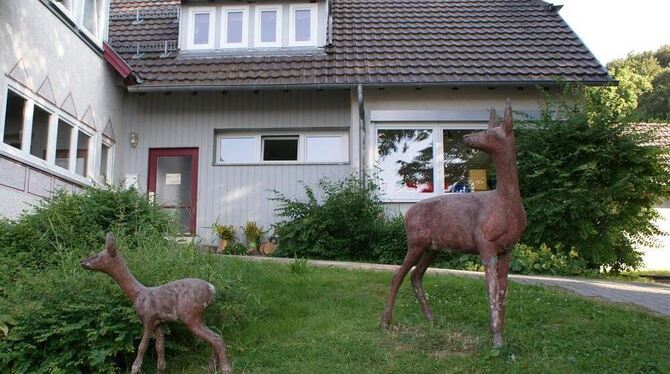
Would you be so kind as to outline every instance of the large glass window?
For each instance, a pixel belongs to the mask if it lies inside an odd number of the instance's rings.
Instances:
[[[65,169],[69,169],[70,149],[71,140],[73,127],[63,120],[59,119],[58,123],[57,134],[56,147],[55,164],[60,167]]]
[[[444,168],[444,191],[448,193],[451,192],[468,192],[489,190],[493,184],[491,172],[491,161],[489,156],[484,152],[470,148],[463,141],[463,136],[470,133],[474,132],[474,130],[443,130]]]
[[[43,109],[35,105],[34,108],[32,122],[32,128],[30,148],[30,154],[41,159],[46,160],[47,147],[49,132],[49,124],[50,114]]]
[[[7,91],[6,112],[5,117],[3,138],[3,142],[15,148],[20,149],[22,144],[23,129],[24,115],[26,103],[26,99],[10,90],[11,91]]]
[[[298,136],[282,137],[269,136],[271,137],[262,137],[263,149],[263,161],[298,161],[298,143],[299,139]]]
[[[77,148],[75,168],[76,173],[82,176],[86,176],[88,167],[89,152],[90,140],[90,136],[80,131],[78,134],[77,143]]]
[[[387,196],[401,197],[405,195],[434,193],[433,131],[429,129],[380,129],[377,134],[377,144],[378,164],[383,191]]]
[[[224,163],[248,163],[257,162],[257,158],[255,157],[256,151],[256,139],[253,137],[229,137],[221,138],[219,142],[219,162]]]
[[[248,46],[247,40],[248,28],[247,24],[248,12],[248,8],[224,8],[223,15],[224,24],[222,28],[223,30],[223,48],[239,48]]]

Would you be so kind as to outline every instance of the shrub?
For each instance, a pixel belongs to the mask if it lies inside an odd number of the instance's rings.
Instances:
[[[512,260],[510,266],[510,272],[518,274],[535,274],[558,275],[568,276],[571,275],[595,275],[598,270],[588,270],[584,259],[582,259],[574,248],[566,253],[560,248],[552,249],[543,243],[539,248],[535,248],[521,244],[517,244],[513,250],[512,255]]]
[[[257,225],[257,223],[252,221],[248,221],[243,228],[244,236],[245,234],[246,244],[251,248],[255,249],[259,246],[260,241],[265,233],[263,227]]]
[[[538,249],[544,243],[557,249],[562,248],[565,255],[569,254],[570,248],[576,248],[588,267],[594,269],[605,266],[614,270],[639,266],[641,259],[640,254],[633,247],[658,231],[652,222],[657,217],[656,206],[670,182],[670,170],[664,160],[666,152],[659,148],[648,146],[648,136],[629,131],[625,124],[609,122],[607,114],[593,115],[597,108],[572,103],[547,99],[540,118],[517,128],[518,168],[522,196],[528,217],[528,225],[522,241]]]
[[[235,228],[231,225],[222,225],[214,224],[213,228],[216,234],[220,240],[234,241],[236,235],[235,232]]]
[[[248,249],[244,244],[238,243],[229,243],[224,250],[224,254],[231,255],[247,255],[249,250]]]

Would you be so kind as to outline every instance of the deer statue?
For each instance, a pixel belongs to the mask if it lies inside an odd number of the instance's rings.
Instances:
[[[227,360],[225,346],[221,338],[203,323],[203,313],[215,298],[215,287],[208,282],[198,279],[184,279],[171,282],[155,287],[146,287],[136,280],[130,272],[121,254],[117,249],[115,237],[109,233],[103,250],[95,256],[90,257],[81,261],[81,266],[88,270],[100,271],[107,274],[114,279],[132,302],[136,312],[143,326],[143,333],[138,349],[137,356],[132,366],[131,373],[139,373],[151,335],[155,333],[158,372],[163,373],[166,366],[164,355],[164,335],[159,326],[162,322],[173,321],[181,321],[197,336],[204,340],[212,346],[213,352],[209,367],[210,372],[216,371],[217,365],[225,373],[232,373],[231,368]]]
[[[427,320],[431,321],[433,317],[422,286],[422,278],[439,251],[446,251],[479,254],[485,269],[485,278],[489,301],[490,328],[493,336],[493,347],[501,347],[503,343],[502,332],[504,322],[508,274],[511,249],[521,236],[526,226],[526,214],[521,202],[516,166],[516,153],[511,104],[508,98],[503,122],[498,124],[495,112],[492,108],[487,130],[464,136],[466,146],[489,153],[496,171],[497,188],[491,191],[443,195],[418,202],[406,211],[405,220],[408,251],[401,266],[394,273],[386,307],[381,319],[382,325],[387,328],[392,318],[394,304],[399,288],[410,269],[418,262],[411,276],[412,286]]]

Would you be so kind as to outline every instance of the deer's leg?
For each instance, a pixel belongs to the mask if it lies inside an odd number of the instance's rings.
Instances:
[[[145,323],[143,327],[143,334],[140,343],[138,347],[137,356],[132,366],[131,374],[135,374],[139,373],[142,365],[144,355],[148,346],[153,328],[153,322],[149,323]]]
[[[215,333],[203,324],[201,316],[186,324],[189,329],[196,335],[211,345],[217,357],[218,365],[224,374],[232,373],[232,370],[226,356],[226,350],[224,342],[219,335]],[[210,361],[210,370],[212,370],[212,366]]]
[[[384,327],[388,327],[391,320],[395,301],[398,291],[407,273],[416,262],[420,255],[423,253],[426,246],[421,243],[421,245],[415,244],[409,246],[409,249],[402,264],[395,272],[392,279],[390,292],[387,301],[386,307],[381,319],[381,322]]]
[[[497,263],[498,257],[494,254],[486,256],[482,254],[482,262],[485,268],[486,283],[489,300],[489,306],[490,326],[493,337],[493,346],[497,348],[501,347],[503,343],[501,332],[502,325],[499,310],[500,304],[499,299],[500,295],[499,290],[499,282],[497,270],[498,268]]]
[[[411,277],[412,285],[417,298],[421,306],[426,319],[429,321],[433,320],[432,311],[427,302],[424,290],[422,284],[422,280],[428,267],[432,264],[438,252],[434,250],[426,250],[418,264],[412,272]]]
[[[155,346],[157,354],[157,370],[159,374],[163,374],[166,367],[166,363],[164,355],[165,351],[164,342],[165,335],[160,326],[157,326],[155,330],[155,336],[156,340],[155,342]]]
[[[505,323],[505,315],[507,294],[508,278],[509,267],[511,258],[511,251],[506,252],[498,257],[497,267],[497,271],[499,292],[499,318],[501,322],[501,332],[504,327]]]

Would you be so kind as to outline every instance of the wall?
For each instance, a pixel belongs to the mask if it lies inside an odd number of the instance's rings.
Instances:
[[[34,93],[40,93],[43,102],[57,108],[74,105],[77,119],[81,120],[90,106],[92,116],[86,121],[93,122],[98,132],[102,132],[110,120],[116,132],[120,131],[123,111],[123,88],[117,86],[117,77],[98,52],[88,46],[44,4],[37,0],[25,1],[0,1],[0,85],[0,124],[4,122],[7,87],[12,84]],[[12,217],[39,199],[43,193],[35,195],[28,192],[30,175],[37,175],[48,170],[48,164],[39,162],[20,162],[26,173],[25,187],[23,191],[6,185],[0,185],[0,193],[3,197],[0,206],[0,215]],[[51,188],[57,184],[56,180],[79,183],[76,177],[69,181],[67,175],[55,176],[49,170],[39,183],[40,189]],[[15,162],[21,155],[0,152],[4,156],[0,163],[0,173],[12,173],[16,171]],[[73,102],[64,103],[70,94]],[[3,204],[11,196],[12,204]],[[97,170],[97,163],[93,167]]]
[[[351,172],[351,164],[333,165],[252,165],[236,166],[214,165],[214,130],[246,129],[339,128],[348,132],[351,118],[349,90],[326,91],[306,90],[302,91],[231,92],[224,94],[213,92],[194,95],[189,93],[130,95],[127,99],[125,117],[126,128],[120,136],[119,153],[125,154],[119,170],[125,174],[137,174],[140,188],[145,191],[147,185],[148,153],[150,148],[173,147],[199,147],[197,233],[209,242],[213,242],[211,227],[213,223],[230,224],[239,227],[249,220],[254,220],[267,228],[276,220],[274,209],[276,204],[267,199],[273,195],[269,190],[275,189],[290,196],[302,196],[303,191],[301,181],[312,186],[323,177],[342,178]],[[137,148],[130,147],[127,140],[131,132],[136,132],[140,140]]]

